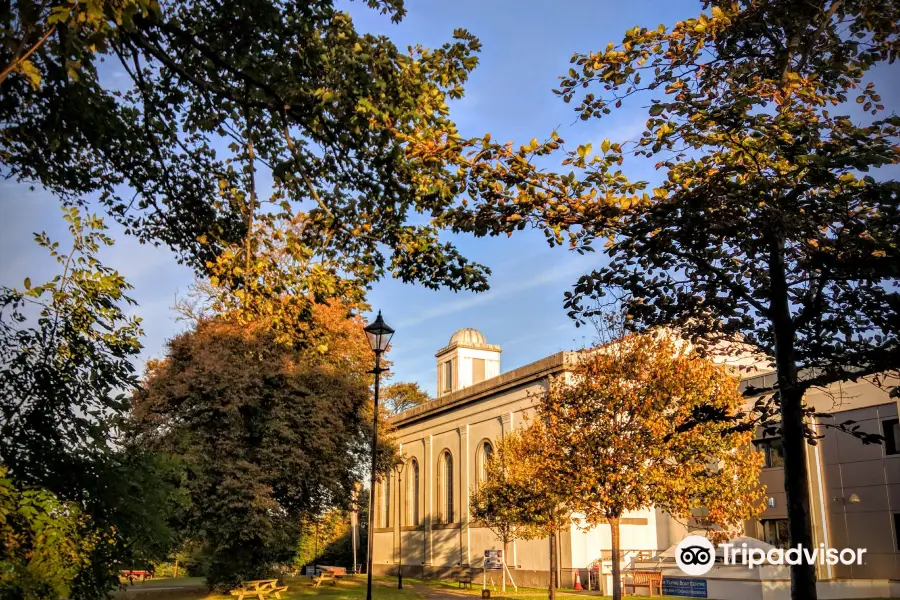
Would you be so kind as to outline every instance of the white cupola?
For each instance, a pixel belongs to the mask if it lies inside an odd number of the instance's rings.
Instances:
[[[436,353],[437,363],[437,388],[439,396],[465,388],[496,376],[500,374],[500,356],[501,350],[499,346],[488,344],[484,335],[476,329],[464,328],[455,332],[447,345]]]

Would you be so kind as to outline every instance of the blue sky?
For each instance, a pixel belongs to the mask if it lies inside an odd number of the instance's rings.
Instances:
[[[623,2],[579,0],[514,2],[509,0],[410,0],[406,19],[399,25],[365,7],[364,2],[338,3],[352,13],[358,30],[388,35],[401,47],[418,43],[432,48],[450,40],[454,28],[466,28],[482,40],[481,62],[468,84],[465,98],[451,105],[452,114],[463,135],[480,135],[489,131],[497,139],[526,142],[533,137],[542,138],[555,128],[568,143],[598,143],[605,138],[618,141],[638,136],[647,114],[637,102],[600,121],[578,122],[574,111],[551,92],[574,52],[603,49],[609,41],[619,42],[625,30],[638,25],[652,27],[695,16],[701,11],[697,0],[635,0]],[[562,295],[580,275],[603,260],[599,255],[578,256],[560,248],[550,250],[541,234],[527,231],[510,238],[477,239],[451,236],[468,257],[492,268],[491,291],[481,294],[433,291],[388,279],[375,285],[369,300],[397,330],[392,355],[396,380],[419,381],[430,393],[435,393],[435,351],[446,344],[453,331],[466,326],[480,329],[490,342],[502,346],[502,370],[507,371],[563,349],[574,349],[592,341],[591,331],[573,326],[562,307]],[[166,340],[184,327],[170,309],[178,295],[184,293],[194,278],[190,270],[177,264],[169,250],[143,245],[114,227],[115,247],[103,255],[104,261],[124,274],[133,286],[145,332],[143,360],[163,356]],[[67,239],[57,200],[45,192],[9,181],[0,183],[0,285],[19,286],[26,275],[37,283],[53,273],[53,266],[32,240],[32,232],[44,230],[65,246]],[[646,179],[655,177],[648,165],[625,162],[628,175]],[[887,106],[898,106],[898,84],[881,92]]]

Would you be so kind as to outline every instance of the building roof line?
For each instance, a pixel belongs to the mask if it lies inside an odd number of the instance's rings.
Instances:
[[[388,419],[395,426],[403,426],[448,410],[495,395],[526,382],[544,377],[551,373],[567,370],[573,366],[578,352],[562,351],[465,388],[444,395],[436,399],[405,411]]]
[[[466,342],[458,342],[454,341],[437,351],[435,357],[439,357],[457,348],[461,348],[492,351],[492,352],[501,353],[502,351],[500,346],[492,344],[485,344]]]

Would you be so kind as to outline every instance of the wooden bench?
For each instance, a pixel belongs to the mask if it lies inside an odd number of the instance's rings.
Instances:
[[[319,576],[313,579],[314,583],[314,587],[318,588],[324,581],[330,581],[332,585],[336,585],[336,580],[335,573],[330,570],[322,570]]]
[[[475,579],[475,571],[471,569],[467,570],[460,570],[456,572],[456,583],[457,587],[464,588],[472,589],[472,583]]]
[[[623,594],[627,595],[630,587],[632,596],[636,594],[636,587],[648,588],[648,596],[652,597],[656,595],[662,596],[662,571],[640,571],[636,570],[623,574]],[[658,594],[653,594],[655,589]]]
[[[230,595],[237,596],[237,600],[244,600],[245,597],[255,597],[259,600],[266,600],[270,595],[279,600],[281,599],[281,592],[287,592],[288,586],[278,586],[278,579],[269,579],[267,580],[259,580],[249,581],[241,588],[230,590]]]

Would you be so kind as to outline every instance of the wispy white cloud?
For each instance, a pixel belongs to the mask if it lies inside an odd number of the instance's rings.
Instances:
[[[570,279],[579,274],[584,273],[590,268],[585,260],[570,260],[563,266],[556,268],[548,268],[536,275],[528,277],[528,264],[519,264],[517,271],[523,273],[523,278],[502,283],[485,293],[471,295],[438,304],[405,319],[397,324],[401,327],[409,327],[443,316],[470,309],[474,307],[493,303],[509,296],[557,282],[564,279]]]
[[[510,347],[519,344],[537,339],[541,339],[546,338],[548,333],[574,328],[574,324],[570,321],[549,329],[545,329],[511,339],[504,340],[498,344],[502,347]]]

